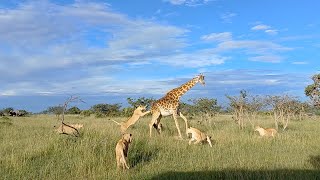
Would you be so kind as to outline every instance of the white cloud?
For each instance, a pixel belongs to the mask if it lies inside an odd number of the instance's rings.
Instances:
[[[264,31],[266,32],[265,33],[269,34],[270,35],[274,35],[278,34],[278,30],[272,29],[268,29]]]
[[[277,63],[281,62],[284,58],[280,56],[274,55],[263,55],[261,56],[256,56],[249,59],[252,61],[266,62],[271,63]]]
[[[267,34],[271,35],[275,35],[278,34],[278,30],[275,29],[270,26],[263,24],[259,24],[257,25],[252,27],[251,30],[256,31],[263,31]]]
[[[232,19],[238,15],[236,13],[228,12],[227,13],[221,14],[220,17],[221,18],[223,23],[232,23]]]
[[[232,40],[232,33],[230,32],[225,32],[221,33],[213,33],[206,35],[205,35],[200,38],[205,41],[217,41],[221,42],[228,41]]]
[[[309,63],[305,61],[294,61],[296,62],[292,62],[292,64],[297,65],[305,65]]]
[[[4,51],[0,55],[4,62],[0,64],[0,70],[7,73],[7,77],[14,76],[21,76],[31,72],[53,68],[60,68],[84,65],[89,65],[100,63],[106,65],[110,65],[129,63],[137,63],[144,60],[164,54],[167,55],[187,46],[185,39],[185,35],[188,30],[169,25],[163,25],[159,23],[143,20],[134,20],[120,13],[115,12],[110,9],[109,5],[101,3],[86,3],[78,1],[72,4],[62,6],[46,1],[31,1],[27,3],[22,3],[14,9],[0,9],[0,39],[2,44],[0,51]],[[99,46],[90,46],[86,41],[93,38],[90,29],[96,30],[100,37],[98,37],[100,42],[106,42]],[[7,67],[15,67],[15,71],[10,71]]]
[[[265,25],[263,24],[259,24],[261,25],[257,25],[251,28],[251,30],[265,30],[270,29],[270,26]]]
[[[218,45],[215,49],[216,52],[224,52],[229,50],[238,49],[243,49],[250,54],[262,54],[274,52],[279,52],[292,50],[292,48],[289,48],[272,42],[266,41],[243,40],[242,40],[234,40],[230,41],[226,41],[219,44]]]
[[[249,57],[249,60],[263,62],[268,62],[273,63],[280,62],[285,59],[282,56],[278,55],[279,53],[292,50],[292,49],[270,41],[247,40],[237,40],[233,39],[232,34],[233,33],[227,32],[224,32],[220,33],[213,33],[206,35],[202,35],[201,39],[208,42],[218,42],[217,46],[216,47],[209,50],[210,49],[206,50],[212,52],[210,53],[218,54],[235,50],[243,51],[250,56],[254,55],[252,56],[254,57]]]
[[[210,50],[209,49],[207,50],[203,50],[190,53],[184,53],[176,55],[169,56],[166,58],[162,58],[164,59],[160,62],[167,63],[181,67],[189,67],[198,68],[215,65],[219,65],[224,63],[229,58],[220,56],[214,53]]]
[[[174,5],[180,5],[193,6],[197,6],[206,4],[210,2],[211,1],[213,0],[163,0],[164,2],[168,2]]]

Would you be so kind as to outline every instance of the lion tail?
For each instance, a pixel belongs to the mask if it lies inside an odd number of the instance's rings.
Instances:
[[[111,121],[115,122],[117,125],[121,125],[122,124],[114,120]]]

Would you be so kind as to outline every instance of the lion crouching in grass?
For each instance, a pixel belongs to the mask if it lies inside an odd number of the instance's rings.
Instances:
[[[266,137],[275,137],[276,133],[277,135],[277,130],[272,128],[267,128],[265,129],[259,126],[256,126],[255,130],[253,131],[258,131],[261,137],[265,136]]]
[[[116,157],[117,167],[118,169],[122,167],[124,169],[129,169],[129,167],[126,161],[128,154],[129,145],[132,141],[132,134],[131,134],[125,133],[127,134],[123,134],[122,138],[119,140],[117,144],[115,149],[116,153]]]
[[[60,134],[73,135],[77,137],[80,135],[79,130],[80,129],[83,127],[83,124],[68,124],[62,123],[55,131]],[[55,125],[54,127],[56,127]]]

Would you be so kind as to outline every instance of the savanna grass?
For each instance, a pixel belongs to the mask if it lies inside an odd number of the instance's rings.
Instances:
[[[184,140],[176,140],[177,132],[172,117],[164,118],[162,122],[165,128],[163,133],[159,135],[154,131],[153,137],[149,139],[149,129],[148,124],[151,118],[150,116],[142,118],[132,127],[127,131],[133,134],[133,141],[130,147],[128,160],[131,169],[126,171],[116,170],[115,151],[115,146],[121,135],[118,126],[108,118],[83,117],[79,116],[66,116],[65,121],[71,123],[84,123],[84,128],[80,130],[81,137],[55,134],[53,126],[59,124],[55,116],[43,115],[36,115],[28,117],[14,117],[10,118],[11,125],[0,124],[0,179],[210,179],[214,178],[223,179],[320,179],[320,139],[318,131],[320,127],[319,122],[314,120],[292,121],[286,131],[279,131],[279,135],[275,138],[260,138],[257,132],[254,132],[249,123],[244,130],[239,130],[237,126],[228,115],[221,115],[210,120],[199,123],[197,119],[190,120],[189,124],[204,131],[213,137],[213,148],[209,148],[208,144],[198,145],[188,145],[187,137],[184,133]],[[273,127],[273,123],[270,117],[260,117],[253,123],[265,127]],[[181,132],[186,133],[183,121],[179,120]],[[117,121],[123,121],[127,118],[112,118]]]

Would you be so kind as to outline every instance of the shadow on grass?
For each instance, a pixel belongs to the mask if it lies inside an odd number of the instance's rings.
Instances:
[[[225,169],[227,170],[215,171],[207,171],[185,172],[169,172],[158,175],[152,178],[152,180],[165,179],[186,179],[190,180],[195,179],[193,180],[204,179],[258,179],[295,179],[306,179],[311,180],[316,179],[320,179],[320,170],[293,170],[289,169],[269,170],[240,170],[234,169],[236,170],[232,170]]]
[[[320,170],[320,155],[316,155],[318,156],[310,156],[309,161],[308,162],[316,169]]]
[[[157,157],[159,150],[158,148],[148,146],[146,141],[138,141],[133,144],[132,143],[132,147],[129,147],[129,160],[131,167],[134,167],[142,163],[150,162],[153,159]]]

